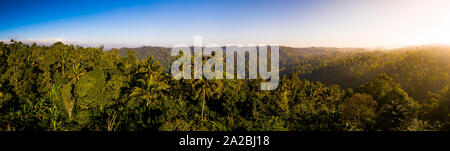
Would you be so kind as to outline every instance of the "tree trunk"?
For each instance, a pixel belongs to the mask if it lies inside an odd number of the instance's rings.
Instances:
[[[205,96],[203,93],[202,105],[202,109],[201,118],[203,122],[204,117],[203,119],[204,110],[205,100]]]

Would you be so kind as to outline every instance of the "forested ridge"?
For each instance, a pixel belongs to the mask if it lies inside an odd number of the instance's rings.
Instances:
[[[173,80],[167,69],[172,59],[168,55],[169,48],[148,47],[156,50],[152,54],[143,50],[129,51],[125,48],[106,51],[101,48],[66,45],[60,42],[49,46],[29,45],[13,40],[8,43],[0,42],[0,130],[7,131],[33,130],[52,131],[81,130],[104,131],[140,131],[144,130],[163,131],[229,131],[234,130],[265,131],[360,130],[414,131],[429,130],[450,130],[450,99],[449,82],[450,62],[449,47],[415,47],[389,51],[370,51],[356,48],[346,51],[330,48],[315,48],[303,49],[280,47],[280,66],[283,76],[277,89],[273,91],[260,91],[260,80],[218,80],[192,79]]]

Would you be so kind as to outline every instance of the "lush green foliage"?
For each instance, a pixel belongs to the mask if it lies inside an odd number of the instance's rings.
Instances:
[[[174,80],[158,62],[162,60],[163,66],[167,66],[167,62],[174,58],[164,58],[163,52],[157,57],[137,57],[134,51],[122,51],[114,49],[106,52],[101,48],[87,48],[59,43],[48,46],[27,45],[12,40],[9,44],[0,43],[0,130],[42,130],[46,131],[75,130],[115,131],[166,130],[172,131],[203,130],[223,131],[234,130],[302,131],[315,130],[450,130],[450,92],[448,88],[449,63],[444,58],[449,53],[442,50],[422,50],[387,52],[375,52],[359,51],[345,52],[334,50],[326,50],[322,52],[299,53],[284,46],[281,54],[292,57],[282,59],[282,69],[286,71],[277,90],[264,92],[259,89],[260,80]],[[296,57],[287,53],[298,53],[304,56]]]

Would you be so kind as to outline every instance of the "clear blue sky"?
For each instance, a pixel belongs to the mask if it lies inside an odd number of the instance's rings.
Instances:
[[[12,0],[0,2],[0,40],[15,39],[25,41],[50,42],[59,41],[84,45],[98,45],[103,44],[107,47],[138,46],[144,45],[169,46],[178,43],[192,44],[194,36],[203,36],[203,43],[234,44],[278,44],[299,47],[319,46],[336,47],[372,47],[383,46],[387,47],[422,44],[450,44],[450,3],[446,0],[279,0],[169,0],[162,1],[150,0],[89,0],[63,0],[59,1],[45,0]]]

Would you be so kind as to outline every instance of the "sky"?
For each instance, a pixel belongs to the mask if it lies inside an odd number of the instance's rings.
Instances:
[[[232,44],[276,44],[294,47],[394,47],[431,44],[450,44],[450,1],[446,0],[163,0],[66,0],[62,1],[42,0],[0,0],[0,39],[5,41],[12,39],[26,42],[51,43],[58,41],[87,46],[123,47],[154,46],[161,46],[170,47],[178,43],[193,45],[193,36],[202,36],[203,43]]]

